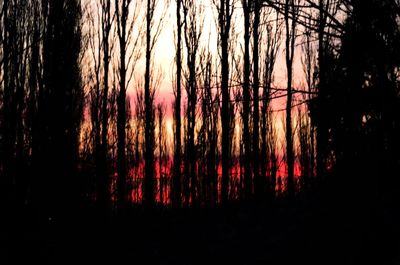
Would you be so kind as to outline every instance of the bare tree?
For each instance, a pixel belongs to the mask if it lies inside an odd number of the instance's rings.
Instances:
[[[259,88],[260,84],[259,77],[259,37],[260,15],[261,11],[260,0],[255,0],[254,3],[253,35],[253,99],[254,103],[253,108],[253,142],[252,140],[253,148],[253,161],[254,179],[255,193],[257,197],[260,197],[263,191],[264,183],[261,177],[260,172],[260,165],[259,158],[260,154],[259,145],[259,106]]]
[[[102,172],[101,149],[102,151],[101,140],[101,110],[100,106],[101,98],[101,66],[102,56],[101,41],[102,35],[100,30],[101,24],[101,18],[99,10],[101,11],[100,2],[96,2],[95,7],[88,5],[85,8],[86,23],[89,25],[87,35],[88,40],[89,60],[90,69],[85,69],[86,78],[87,77],[95,80],[88,80],[87,83],[95,83],[89,87],[89,92],[90,114],[92,130],[92,145],[94,154],[95,172],[95,176],[100,180],[102,175],[106,172]]]
[[[303,115],[299,112],[300,126],[299,125],[300,133],[300,145],[303,150],[301,153],[301,157],[303,172],[303,181],[306,188],[309,184],[308,178],[313,178],[315,171],[315,128],[309,116]],[[316,79],[316,51],[312,41],[313,33],[311,29],[305,28],[302,46],[302,66],[306,81],[306,94],[305,101],[309,103],[308,107],[309,107],[313,99],[316,88],[315,89]],[[311,25],[312,21],[311,14],[307,22]],[[309,142],[309,146],[305,145]],[[306,155],[310,156],[307,159]]]
[[[154,48],[165,22],[165,13],[168,7],[169,1],[165,2],[159,19],[156,23],[154,18],[155,11],[160,4],[158,0],[147,0],[146,11],[146,24],[145,39],[146,43],[145,56],[145,76],[144,93],[145,115],[145,171],[144,194],[144,203],[149,207],[153,206],[154,202],[154,145],[153,147],[154,139],[154,134],[153,130],[154,126],[153,103],[152,90],[155,91],[151,86],[151,79],[152,73],[151,69],[152,55]]]
[[[251,69],[250,60],[250,26],[251,4],[252,1],[246,0],[242,0],[243,11],[244,17],[244,54],[243,77],[243,111],[242,115],[243,125],[243,136],[242,136],[244,144],[243,155],[244,177],[244,192],[245,198],[249,198],[251,196],[253,183],[252,180],[252,174],[250,164],[251,154],[250,135],[249,124],[250,102],[250,73]]]
[[[272,180],[272,159],[268,156],[271,143],[271,139],[267,136],[270,132],[270,124],[272,118],[270,114],[270,105],[272,94],[272,90],[274,70],[277,54],[279,50],[282,30],[282,24],[280,21],[279,13],[270,8],[265,8],[263,14],[264,14],[263,19],[265,34],[263,46],[264,51],[262,75],[263,81],[263,91],[261,111],[261,139],[260,162],[261,175],[263,179],[267,180],[267,176],[270,178],[267,184],[267,190],[270,192],[275,185]]]
[[[174,155],[174,162],[173,187],[173,205],[178,208],[181,204],[181,85],[182,63],[182,56],[181,51],[182,39],[181,4],[181,0],[176,0],[177,4],[176,13],[177,38],[176,49],[176,81],[175,104],[174,114],[175,116],[175,135],[174,140],[175,144]]]
[[[10,4],[9,0],[4,0],[2,6],[2,82],[2,107],[1,111],[2,117],[2,155],[4,159],[2,163],[2,187],[6,187],[1,191],[4,196],[4,202],[9,199],[12,182],[11,169],[11,160],[13,156],[12,145],[12,135],[10,123],[11,121],[11,92],[9,72],[10,58],[10,46],[11,38],[9,16]]]
[[[202,82],[200,95],[201,99],[201,125],[198,137],[200,155],[204,157],[204,159],[200,163],[198,176],[202,175],[202,193],[204,203],[214,205],[217,201],[217,188],[218,184],[217,173],[217,161],[218,118],[218,112],[219,108],[218,99],[218,92],[213,92],[213,57],[209,46],[202,51],[201,60],[201,66],[202,68],[200,77]]]
[[[196,203],[196,194],[197,184],[196,167],[197,161],[196,156],[195,135],[196,117],[197,97],[198,89],[197,78],[200,67],[198,64],[199,62],[199,48],[203,25],[204,20],[202,6],[194,4],[190,1],[185,0],[181,3],[183,4],[184,20],[184,35],[186,50],[186,59],[187,63],[186,66],[187,72],[185,76],[186,78],[186,88],[188,109],[187,110],[187,143],[185,164],[188,174],[188,181],[186,181],[190,187],[190,197],[193,205]],[[187,194],[186,203],[189,203],[188,192]]]
[[[73,210],[78,195],[76,174],[80,131],[83,114],[83,93],[81,83],[81,70],[80,66],[81,40],[80,22],[81,10],[79,1],[45,1],[42,6],[42,14],[45,20],[43,27],[43,51],[42,58],[43,66],[41,78],[42,83],[39,87],[38,111],[37,146],[35,153],[34,169],[35,175],[42,175],[41,179],[36,182],[35,193],[38,198],[39,207],[45,206],[44,211],[51,213],[61,213],[60,210]]]
[[[111,52],[110,39],[110,35],[112,27],[112,19],[113,15],[111,12],[111,0],[101,0],[101,32],[102,34],[101,39],[103,54],[103,85],[101,109],[101,122],[102,126],[101,131],[101,151],[100,157],[101,162],[100,164],[102,168],[100,169],[101,174],[99,182],[99,200],[98,200],[100,207],[102,207],[107,204],[110,198],[109,189],[109,184],[107,163],[108,145],[108,136],[109,128],[108,130],[109,114],[108,102],[109,100],[109,76]]]
[[[292,99],[293,93],[292,89],[293,71],[293,62],[295,46],[296,37],[296,33],[297,17],[299,8],[295,0],[285,0],[284,10],[285,32],[285,54],[287,73],[287,93],[286,116],[286,153],[288,174],[287,179],[287,191],[290,197],[294,195],[294,157],[293,142],[292,119]]]
[[[232,0],[219,0],[221,1],[214,0],[214,4],[217,8],[218,20],[218,27],[220,51],[221,63],[221,83],[222,103],[221,112],[222,134],[221,138],[222,158],[222,171],[221,194],[221,203],[225,204],[228,200],[229,182],[229,167],[230,145],[229,141],[230,121],[231,118],[229,112],[230,91],[229,86],[229,40],[231,25],[231,21],[234,10]]]
[[[167,158],[167,140],[165,120],[166,106],[164,103],[158,103],[156,109],[157,114],[158,134],[158,172],[159,176],[158,180],[159,194],[160,204],[164,204],[166,200],[164,197],[164,189],[166,176]]]
[[[324,108],[325,102],[327,95],[326,87],[327,75],[326,64],[325,60],[326,56],[326,45],[327,43],[325,31],[327,26],[328,18],[329,13],[328,8],[330,4],[330,0],[319,0],[318,5],[318,40],[318,69],[319,73],[318,88],[318,102],[321,109],[318,112],[317,116],[318,126],[316,134],[317,146],[316,163],[317,161],[317,176],[321,177],[324,175],[326,167],[326,159],[327,152],[326,148],[328,144],[328,131],[327,124],[322,116],[327,112]]]
[[[133,6],[131,5],[132,1],[130,0],[123,0],[121,1],[115,0],[115,13],[119,46],[119,91],[117,102],[118,113],[117,120],[117,132],[118,136],[117,153],[117,160],[118,182],[117,180],[118,200],[121,207],[122,207],[126,198],[126,91],[129,85],[136,63],[140,56],[138,45],[140,34],[133,35],[133,31],[135,26],[137,27],[139,15],[140,1],[135,1]]]

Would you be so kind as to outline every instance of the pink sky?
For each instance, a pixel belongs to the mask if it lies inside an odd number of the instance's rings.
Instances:
[[[162,100],[167,106],[166,124],[170,140],[172,143],[173,135],[172,104],[174,97],[173,92],[175,69],[174,59],[176,54],[174,35],[176,19],[175,15],[176,9],[176,2],[172,0],[169,8],[166,14],[167,19],[166,24],[160,36],[156,45],[153,57],[154,63],[153,71],[162,71],[162,81],[158,90],[156,98],[156,104]],[[216,27],[215,25],[214,8],[209,0],[204,0],[196,3],[203,6],[205,15],[204,20],[204,27],[202,36],[204,45],[210,44],[210,50],[214,52],[215,56],[218,56],[218,47]],[[283,44],[282,43],[278,56],[275,68],[275,77],[274,86],[285,89],[287,77],[284,56]],[[243,41],[242,35],[243,31],[240,1],[238,1],[236,10],[234,14],[234,22],[233,26],[238,34],[238,40],[236,44],[237,49],[237,53],[241,53],[240,47]],[[301,88],[303,83],[304,77],[300,59],[301,54],[298,47],[294,60],[294,87]],[[132,80],[128,89],[128,93],[131,97],[132,103],[134,98],[135,88],[139,79],[143,80],[144,76],[144,57],[136,64],[135,77],[136,80]],[[278,132],[278,145],[284,146],[283,120],[284,111],[277,112],[275,127]],[[275,110],[284,109],[286,103],[285,98],[273,101],[272,105]],[[162,0],[158,9],[155,13],[155,22],[160,17],[163,3]],[[182,101],[184,102],[186,97],[183,89]]]

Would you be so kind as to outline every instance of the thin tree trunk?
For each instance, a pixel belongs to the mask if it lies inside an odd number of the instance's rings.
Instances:
[[[293,14],[291,24],[289,24],[289,9],[294,13],[293,4],[294,6],[293,0],[286,0],[285,9],[285,15],[286,37],[286,54],[287,80],[287,93],[286,116],[286,145],[287,167],[288,171],[287,182],[287,191],[289,196],[292,197],[294,194],[294,161],[293,144],[292,121],[291,115],[292,101],[292,80],[293,62],[293,58],[295,35],[295,24]]]
[[[326,16],[324,12],[325,6],[325,0],[319,0],[319,14],[318,37],[318,53],[319,73],[318,96],[318,107],[320,108],[317,113],[318,117],[317,119],[318,123],[317,133],[316,140],[317,156],[316,160],[317,164],[317,177],[322,178],[325,172],[325,159],[327,142],[326,127],[323,115],[326,113],[324,109],[324,104],[326,96],[325,88],[326,84],[325,71],[324,37],[325,36],[324,32],[326,23]]]
[[[228,200],[229,184],[229,169],[230,145],[229,138],[230,126],[229,103],[230,98],[229,87],[229,60],[228,58],[229,54],[228,43],[229,39],[231,11],[230,8],[230,0],[221,0],[220,13],[220,21],[221,53],[221,77],[222,105],[221,113],[222,133],[221,141],[222,153],[222,171],[221,194],[221,203],[226,204]]]
[[[2,45],[3,51],[3,65],[3,96],[2,100],[3,110],[3,124],[4,136],[3,140],[4,146],[4,159],[2,162],[3,169],[2,184],[2,197],[4,194],[4,199],[3,199],[6,204],[9,200],[12,182],[11,171],[12,147],[11,137],[10,118],[10,109],[11,93],[9,83],[9,59],[10,55],[9,44],[9,27],[8,18],[9,2],[8,0],[4,0],[3,5],[3,25],[4,29],[3,34],[3,41]]]
[[[250,141],[249,123],[250,101],[250,8],[250,4],[248,0],[242,0],[244,16],[244,59],[243,76],[244,80],[243,85],[243,131],[244,152],[243,156],[244,172],[244,198],[249,199],[252,193],[252,175],[250,165],[251,150]]]
[[[173,203],[175,207],[179,207],[181,204],[181,67],[182,69],[181,62],[181,27],[182,29],[181,20],[181,11],[180,13],[181,5],[181,0],[177,0],[177,8],[176,13],[177,23],[177,46],[176,63],[177,67],[176,78],[176,88],[175,111],[175,143],[174,158],[174,162],[173,195]]]
[[[126,58],[126,29],[127,15],[129,6],[126,5],[126,0],[122,0],[120,13],[117,12],[119,42],[120,46],[120,64],[119,68],[120,82],[120,86],[118,100],[117,134],[118,135],[117,150],[117,167],[118,179],[117,183],[118,199],[119,207],[123,208],[126,197],[126,142],[126,133],[125,129],[126,123]],[[118,11],[118,1],[116,1],[116,7]]]
[[[109,117],[108,108],[108,101],[109,79],[108,75],[109,71],[110,52],[109,43],[109,35],[111,26],[110,9],[110,0],[107,0],[102,3],[102,28],[103,34],[102,38],[103,46],[103,72],[104,78],[102,104],[102,128],[101,139],[102,137],[101,146],[101,169],[100,184],[99,201],[100,207],[105,207],[108,203],[109,199],[108,178],[107,155],[108,151],[108,115]]]
[[[253,33],[253,60],[254,64],[253,75],[253,98],[254,102],[253,123],[253,164],[254,172],[255,192],[258,197],[260,197],[264,189],[264,184],[263,179],[260,178],[259,153],[259,35],[260,13],[259,0],[255,0],[254,5],[254,10]]]
[[[151,33],[152,11],[151,0],[147,0],[146,27],[146,59],[145,82],[145,172],[144,195],[144,202],[147,207],[152,207],[154,204],[154,158],[152,138],[152,133],[151,131],[153,127],[152,125],[153,121],[152,113],[153,109],[151,97],[150,84],[150,77],[151,47]]]

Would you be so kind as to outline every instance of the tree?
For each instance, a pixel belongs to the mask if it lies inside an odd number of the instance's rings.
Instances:
[[[44,33],[43,40],[43,83],[39,88],[38,111],[37,115],[38,125],[34,140],[36,147],[32,151],[34,167],[35,185],[33,189],[36,205],[47,214],[58,214],[65,213],[65,210],[73,210],[79,198],[76,175],[80,130],[83,114],[83,94],[80,75],[80,59],[81,43],[80,20],[81,11],[79,2],[73,1],[48,1],[43,7],[42,11],[46,22],[43,28]]]
[[[315,129],[313,123],[308,115],[303,115],[304,110],[300,108],[299,113],[300,124],[299,129],[300,130],[301,162],[303,183],[307,189],[310,183],[309,179],[314,177],[315,171]],[[315,86],[316,82],[316,50],[312,40],[313,36],[313,31],[309,28],[305,28],[302,47],[302,53],[303,55],[301,59],[303,70],[306,81],[306,93],[303,97],[308,104],[307,112],[308,112],[310,104],[313,100],[316,88]],[[308,24],[312,24],[312,17],[310,15],[307,21]]]
[[[110,69],[109,64],[113,47],[110,37],[112,28],[111,1],[102,0],[96,1],[95,5],[89,4],[85,6],[85,19],[84,23],[88,24],[85,37],[87,40],[87,63],[83,69],[83,75],[87,78],[86,83],[88,86],[90,118],[91,122],[92,145],[94,159],[96,190],[96,200],[98,208],[105,208],[110,200],[109,177],[108,157],[109,143],[109,120],[110,116],[109,91],[109,77]]]
[[[293,62],[295,45],[296,35],[296,28],[298,11],[298,7],[295,2],[297,0],[285,0],[284,10],[285,32],[285,54],[287,73],[287,92],[286,115],[286,153],[288,174],[287,183],[287,191],[289,196],[294,196],[294,155],[293,144],[292,121],[292,99],[293,93],[292,89],[293,69]]]
[[[230,99],[229,78],[229,40],[233,10],[232,3],[230,0],[220,0],[219,3],[215,0],[214,3],[217,9],[218,17],[218,24],[219,40],[221,63],[221,83],[222,103],[221,112],[222,134],[221,138],[222,158],[222,171],[221,194],[221,203],[226,204],[228,200],[229,182],[229,171],[230,167],[229,162],[230,150],[229,136],[230,126],[229,103]]]
[[[255,189],[256,196],[260,198],[263,192],[265,183],[260,174],[260,165],[259,158],[260,154],[259,147],[259,98],[259,89],[260,85],[259,76],[259,34],[260,18],[261,8],[259,0],[255,0],[254,3],[253,35],[253,99],[254,103],[253,110],[253,142],[252,140],[253,148],[253,162]]]
[[[399,119],[397,114],[400,108],[398,91],[399,81],[397,70],[399,66],[399,53],[395,47],[400,43],[399,32],[398,12],[399,4],[392,1],[370,1],[353,1],[351,12],[345,22],[345,32],[342,39],[338,57],[332,50],[332,42],[325,51],[324,60],[326,72],[325,94],[324,101],[330,111],[327,126],[331,144],[326,147],[330,152],[334,152],[336,169],[340,172],[346,172],[350,177],[343,188],[348,191],[347,195],[356,198],[370,199],[375,200],[377,195],[384,192],[391,196],[397,196],[396,188],[399,181],[393,175],[392,170],[398,166],[399,156],[395,150],[399,145],[398,135],[399,129]]]
[[[155,24],[154,19],[154,13],[160,2],[156,0],[147,0],[146,13],[146,32],[145,67],[144,103],[145,105],[145,171],[144,194],[144,203],[149,207],[154,206],[154,131],[154,121],[153,110],[154,108],[153,103],[152,90],[155,91],[151,86],[151,78],[152,74],[150,66],[155,45],[164,25],[165,17],[165,13],[168,7],[168,1],[164,3],[164,8],[161,13],[160,18]]]
[[[250,138],[249,123],[250,101],[250,73],[251,69],[250,62],[250,29],[251,1],[246,0],[242,0],[243,11],[244,17],[244,54],[243,77],[243,112],[242,116],[243,122],[243,136],[242,136],[244,144],[243,156],[244,176],[244,192],[245,198],[250,198],[252,191],[252,174],[250,164],[251,153]]]
[[[203,192],[204,202],[210,205],[216,204],[218,197],[218,160],[217,162],[218,152],[217,144],[218,138],[218,126],[219,104],[218,91],[213,92],[213,79],[212,77],[214,69],[213,64],[213,56],[210,50],[210,43],[208,43],[208,47],[203,52],[201,58],[202,64],[201,79],[202,83],[201,90],[201,106],[202,122],[198,138],[200,143],[200,154],[204,156],[204,160],[200,162],[203,166],[201,169],[199,166],[199,171],[203,170]]]
[[[165,179],[167,174],[165,170],[167,166],[167,137],[166,132],[165,119],[166,105],[163,103],[158,103],[156,109],[157,114],[158,134],[158,158],[159,188],[159,193],[160,203],[163,204],[165,203],[164,192]]]
[[[101,0],[101,31],[102,33],[101,40],[103,52],[103,88],[101,108],[101,122],[102,126],[101,131],[101,144],[100,165],[101,167],[99,179],[99,196],[98,202],[100,207],[103,207],[107,205],[110,199],[108,169],[107,165],[108,149],[108,135],[109,131],[108,127],[109,117],[109,110],[108,106],[109,96],[109,73],[110,67],[109,67],[111,55],[110,38],[110,34],[112,25],[111,0]]]
[[[318,66],[319,70],[318,93],[318,105],[320,108],[317,119],[318,120],[317,135],[317,158],[316,156],[317,164],[317,176],[322,177],[325,173],[326,165],[326,161],[328,141],[328,126],[325,121],[324,115],[328,110],[324,107],[326,107],[327,89],[327,77],[328,73],[326,68],[327,46],[327,35],[325,34],[325,30],[328,20],[328,16],[327,9],[330,3],[330,0],[319,0],[318,6],[319,10],[318,25]]]
[[[126,197],[126,91],[135,68],[135,64],[141,55],[138,51],[139,34],[133,36],[132,34],[134,27],[138,21],[139,7],[140,1],[135,1],[135,5],[131,6],[132,0],[123,0],[121,1],[115,0],[115,13],[119,46],[119,84],[119,92],[117,102],[118,115],[117,118],[117,133],[118,137],[117,150],[117,163],[118,181],[117,188],[120,207],[123,207]]]
[[[272,147],[274,139],[267,136],[271,133],[272,119],[270,111],[270,105],[272,94],[272,90],[274,71],[275,64],[280,45],[282,30],[282,24],[280,21],[280,17],[278,12],[274,12],[271,8],[265,8],[264,15],[265,34],[263,46],[264,51],[262,77],[263,81],[263,90],[261,112],[261,139],[260,162],[261,176],[265,181],[269,176],[270,180],[267,184],[267,191],[273,193],[275,185],[273,179],[273,160],[274,147]],[[274,15],[276,19],[271,19]]]
[[[181,204],[181,80],[182,68],[181,49],[182,39],[181,4],[181,0],[176,0],[177,4],[176,12],[177,40],[176,47],[176,81],[175,104],[174,114],[175,120],[175,136],[174,140],[175,144],[174,155],[174,162],[173,187],[173,205],[178,208]]]
[[[11,167],[11,160],[13,156],[12,149],[12,135],[10,125],[11,116],[10,109],[11,93],[9,72],[10,50],[10,46],[11,38],[9,38],[10,32],[9,13],[10,5],[9,0],[4,0],[2,7],[2,75],[3,79],[2,94],[2,107],[1,111],[2,117],[2,155],[2,172],[2,187],[4,187],[4,192],[2,189],[2,195],[4,195],[3,201],[7,203],[10,198],[11,194],[10,193],[12,184]]]
[[[196,166],[197,162],[196,155],[195,137],[196,117],[197,97],[198,89],[197,78],[199,70],[198,61],[199,63],[198,57],[200,41],[203,25],[203,11],[201,7],[194,4],[190,1],[183,1],[184,23],[184,36],[186,48],[186,59],[187,63],[186,65],[188,73],[186,75],[186,82],[187,102],[188,106],[187,113],[187,140],[188,138],[185,163],[188,180],[184,182],[190,186],[190,197],[193,205],[196,203],[196,193],[197,185]],[[189,203],[189,191],[186,195],[186,203]]]

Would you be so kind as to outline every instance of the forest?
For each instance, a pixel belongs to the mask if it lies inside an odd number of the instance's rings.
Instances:
[[[201,264],[215,262],[246,264],[281,264],[306,261],[317,264],[356,264],[374,261],[379,264],[397,264],[400,260],[399,222],[400,164],[400,0],[4,0],[0,0],[0,217],[7,224],[1,227],[0,242],[7,246],[0,251],[6,264],[37,260],[44,264],[61,264],[82,254],[88,263],[109,261],[117,264],[128,261],[161,264]]]

